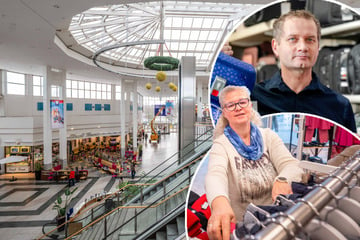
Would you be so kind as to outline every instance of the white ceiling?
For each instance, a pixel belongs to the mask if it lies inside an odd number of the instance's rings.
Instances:
[[[93,7],[113,4],[141,2],[134,0],[127,0],[123,1],[115,0],[15,0],[0,0],[0,68],[12,71],[43,75],[46,66],[50,66],[55,68],[67,70],[68,78],[83,80],[89,80],[104,81],[110,83],[119,82],[120,76],[103,70],[91,65],[84,63],[73,58],[64,53],[54,42],[55,33],[59,29],[67,29],[73,16]],[[270,3],[270,0],[248,0],[242,1],[226,0],[222,2],[264,4]],[[360,1],[356,0],[343,0],[342,2],[354,8],[360,8]],[[215,0],[209,0],[205,2],[219,2]],[[207,81],[207,77],[203,77],[204,81]]]

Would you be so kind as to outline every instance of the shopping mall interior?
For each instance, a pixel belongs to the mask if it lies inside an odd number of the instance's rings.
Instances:
[[[213,130],[209,97],[212,68],[225,42],[229,42],[234,51],[234,56],[256,67],[263,56],[246,54],[250,47],[258,49],[271,36],[270,29],[255,30],[252,36],[238,35],[243,29],[242,20],[270,4],[271,0],[179,1],[82,0],[70,1],[15,0],[2,2],[0,10],[0,181],[0,239],[186,239],[185,206],[189,186],[199,164],[211,146]],[[358,112],[360,90],[356,88],[356,81],[349,77],[336,84],[329,80],[329,86],[346,95],[352,101],[354,112]],[[350,26],[345,37],[329,33],[327,44],[355,45],[360,39],[360,28]],[[353,10],[360,10],[360,3],[349,0],[341,0]],[[289,5],[290,1],[276,1],[282,5]],[[305,1],[298,0],[298,4],[305,8]],[[258,20],[259,26],[270,19]],[[357,37],[348,40],[343,40],[348,35]]]

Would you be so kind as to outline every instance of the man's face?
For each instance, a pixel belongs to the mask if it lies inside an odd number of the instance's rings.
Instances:
[[[281,36],[278,40],[273,39],[272,44],[273,50],[276,56],[279,58],[282,70],[284,68],[289,70],[296,69],[311,69],[316,62],[319,50],[319,44],[317,36],[317,29],[315,24],[312,20],[308,20],[303,18],[294,18],[287,18],[283,24],[283,28]]]

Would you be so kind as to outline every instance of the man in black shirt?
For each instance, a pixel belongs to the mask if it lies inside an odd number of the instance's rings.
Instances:
[[[257,101],[258,110],[261,115],[282,112],[299,112],[315,114],[329,119],[344,126],[354,132],[356,132],[356,128],[353,111],[349,100],[332,90],[323,85],[312,71],[312,68],[316,61],[319,53],[320,27],[319,21],[309,12],[302,10],[288,12],[275,21],[274,26],[274,37],[272,41],[272,46],[274,54],[279,58],[281,70],[270,79],[255,85],[252,94],[252,100]]]

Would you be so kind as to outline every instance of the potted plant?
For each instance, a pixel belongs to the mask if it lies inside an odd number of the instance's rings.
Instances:
[[[41,175],[42,165],[40,161],[36,161],[34,166],[35,174],[35,179],[37,180],[41,180]]]
[[[66,213],[68,209],[68,206],[71,200],[72,196],[72,195],[77,189],[77,187],[71,190],[70,187],[67,187],[65,191],[65,199],[63,200],[61,196],[58,196],[58,197],[54,203],[53,207],[52,209],[57,211],[57,215],[56,218],[57,222],[57,226],[61,226],[58,229],[59,232],[64,230],[65,226],[66,225],[62,223],[65,223],[66,219]]]

